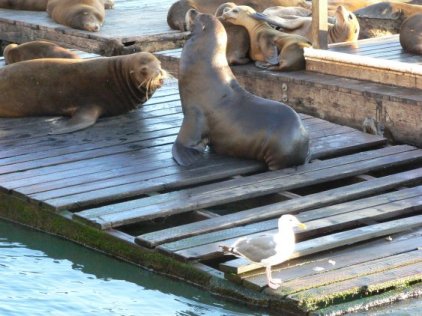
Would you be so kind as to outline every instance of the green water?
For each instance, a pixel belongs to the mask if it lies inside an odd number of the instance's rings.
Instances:
[[[109,257],[53,236],[38,232],[16,225],[0,221],[0,316],[37,316],[93,315],[100,316],[117,315],[122,316],[141,315],[262,315],[262,313],[247,308],[239,304],[232,304],[217,298],[204,291],[180,281],[173,280],[142,269],[135,266]]]

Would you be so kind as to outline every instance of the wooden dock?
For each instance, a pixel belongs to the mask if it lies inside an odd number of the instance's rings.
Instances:
[[[110,254],[196,284],[222,296],[293,315],[306,314],[325,315],[331,312],[357,309],[422,293],[422,150],[408,145],[387,146],[385,138],[368,134],[304,114],[300,115],[310,133],[314,160],[308,165],[268,172],[263,164],[253,161],[236,159],[209,153],[200,162],[189,167],[178,166],[171,157],[171,146],[178,132],[182,118],[177,82],[169,81],[140,109],[118,117],[100,119],[95,126],[73,134],[55,135],[47,134],[58,118],[0,119],[0,217],[59,235]],[[219,244],[229,244],[240,237],[275,231],[278,217],[285,213],[295,214],[308,225],[308,230],[297,233],[298,243],[292,260],[275,268],[275,275],[285,281],[280,290],[274,291],[266,288],[262,268],[242,260],[224,256],[219,250]]]
[[[56,23],[50,18],[46,12],[38,12],[0,9],[0,40],[19,43],[40,39],[53,41],[63,46],[103,55],[117,55],[140,51],[154,51],[182,47],[188,33],[173,30],[166,24],[167,12],[174,0],[168,0],[149,1],[143,0],[115,0],[115,5],[113,9],[107,10],[104,24],[100,31],[96,33],[73,29]]]

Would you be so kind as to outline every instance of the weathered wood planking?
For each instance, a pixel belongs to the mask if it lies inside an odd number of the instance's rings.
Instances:
[[[55,209],[77,209],[95,206],[166,189],[174,189],[186,186],[265,170],[262,163],[218,156],[211,153],[206,155],[203,161],[190,167],[179,167],[171,157],[171,146],[177,134],[182,117],[176,81],[171,81],[162,88],[139,110],[117,117],[100,119],[93,127],[79,132],[66,135],[47,135],[57,118],[1,119],[0,124],[0,179],[2,189],[29,198],[33,201],[41,202]],[[384,144],[386,140],[381,137],[363,134],[348,127],[341,126],[306,115],[301,115],[305,125],[310,132],[314,158],[323,158],[351,152]]]
[[[403,164],[422,161],[422,150],[413,151],[411,147],[406,146],[402,148],[387,148],[372,152],[373,156],[358,154],[311,164],[295,168],[261,174],[195,188],[142,199],[138,201],[124,202],[112,209],[108,206],[79,213],[78,217],[83,218],[103,229],[114,227],[139,221],[143,221],[189,211],[193,209],[207,207],[255,197],[336,180],[364,173],[370,170],[373,171]],[[396,149],[405,151],[391,154]]]
[[[96,33],[73,29],[56,23],[48,17],[47,12],[35,12],[0,9],[0,40],[19,43],[39,39],[47,39],[67,47],[71,47],[104,55],[120,54],[137,51],[153,51],[181,47],[186,38],[187,34],[179,31],[171,30],[166,21],[168,9],[174,1],[170,0],[151,1],[141,0],[115,0],[115,7],[111,10],[107,10],[104,24],[100,31]],[[120,43],[123,47],[117,47],[116,43]]]
[[[280,290],[284,293],[292,291],[287,282],[303,279],[301,278],[317,276],[323,273],[333,271],[366,262],[417,250],[422,241],[422,230],[418,229],[413,232],[407,232],[396,234],[391,234],[390,238],[378,238],[371,241],[346,246],[333,250],[326,251],[299,259],[293,259],[278,266],[273,269],[274,275],[283,279],[285,287]],[[235,259],[224,263],[219,266],[222,270],[227,272],[227,276],[236,281],[241,282],[246,286],[259,290],[266,286],[266,279],[264,275],[255,272],[249,273],[235,274],[233,268],[237,263]]]
[[[361,220],[382,220],[419,211],[421,207],[422,186],[416,187],[397,192],[378,195],[373,197],[356,200],[316,209],[301,211],[299,209],[297,216],[302,222],[306,222],[308,229],[305,231],[298,231],[300,238],[309,238],[316,234],[326,233],[330,231],[348,228],[354,225],[358,225]],[[220,243],[227,244],[229,239],[230,240],[252,234],[274,232],[277,228],[277,218],[265,221],[261,221],[239,227],[220,230],[214,233],[206,233],[193,237],[183,239],[162,245],[160,249],[167,252],[173,252],[213,243]],[[243,272],[247,270],[246,264],[242,264],[243,260],[239,260],[241,268]],[[296,202],[300,202],[302,198],[297,198]],[[229,271],[234,273],[239,271]],[[286,205],[290,202],[285,202]]]

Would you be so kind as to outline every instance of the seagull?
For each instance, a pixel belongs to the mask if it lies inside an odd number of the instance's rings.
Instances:
[[[293,228],[298,227],[306,230],[306,225],[302,223],[293,215],[287,214],[280,217],[278,221],[278,232],[274,234],[266,234],[249,237],[243,237],[236,240],[232,246],[228,246],[220,245],[224,254],[230,254],[247,259],[252,262],[265,266],[266,272],[267,283],[270,288],[275,289],[279,288],[282,282],[281,279],[272,278],[272,274],[271,267],[279,264],[289,259],[294,251],[295,245],[295,236]]]

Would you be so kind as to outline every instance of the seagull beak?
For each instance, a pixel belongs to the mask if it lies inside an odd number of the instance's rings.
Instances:
[[[298,226],[300,228],[306,230],[307,228],[307,226],[303,223],[299,223]]]

